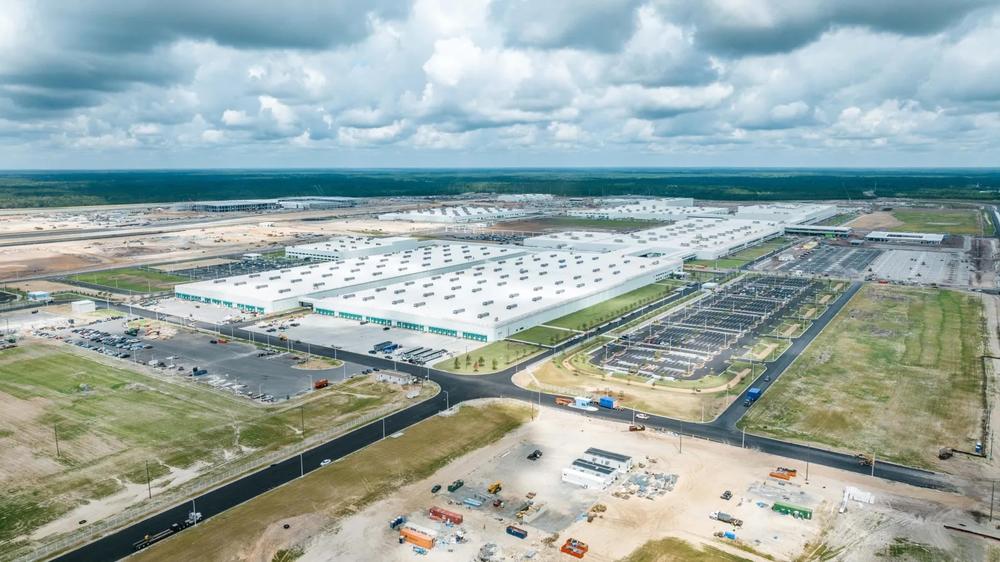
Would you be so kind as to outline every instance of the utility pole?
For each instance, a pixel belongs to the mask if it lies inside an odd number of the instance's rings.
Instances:
[[[148,496],[150,500],[152,498],[151,489],[151,481],[149,469],[148,458],[145,462],[145,467],[147,479],[147,484]]]
[[[995,499],[996,483],[995,479],[992,483],[991,499],[990,510],[990,521],[993,522],[993,516]]]
[[[872,456],[871,471],[871,476],[874,477],[875,468],[876,460],[874,451]]]
[[[746,427],[742,428],[741,448],[745,448],[745,428]]]
[[[385,417],[383,417],[382,420],[382,437],[383,441],[386,437],[386,434]]]
[[[62,456],[61,455],[59,444],[58,429],[58,428],[57,424],[54,424],[53,426],[55,441],[55,445],[57,458]]]
[[[300,459],[300,477],[304,477],[304,465],[303,454],[301,451],[299,455]]]
[[[300,428],[302,437],[304,440],[305,435],[304,424],[304,404],[299,405],[300,413]]]

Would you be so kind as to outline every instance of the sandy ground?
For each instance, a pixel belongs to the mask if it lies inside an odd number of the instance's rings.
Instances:
[[[21,277],[48,275],[121,266],[169,261],[210,259],[222,255],[247,251],[273,251],[287,245],[306,243],[338,234],[405,234],[436,229],[441,225],[360,219],[332,220],[270,220],[265,216],[258,222],[236,224],[196,225],[186,229],[152,235],[139,235],[110,238],[70,240],[9,246],[0,251],[0,279],[15,280]],[[231,218],[219,222],[231,222]]]
[[[966,512],[974,502],[961,496],[910,487],[822,467],[811,466],[807,482],[802,463],[749,450],[742,450],[698,440],[683,440],[666,433],[631,433],[621,424],[597,420],[545,407],[536,422],[528,423],[496,444],[460,458],[426,480],[414,484],[323,531],[297,540],[306,549],[301,561],[352,560],[413,560],[412,545],[400,545],[386,522],[396,515],[406,515],[409,521],[437,532],[441,543],[426,556],[427,560],[471,560],[485,543],[497,543],[507,560],[519,560],[535,550],[534,560],[564,560],[569,559],[541,540],[556,531],[559,545],[570,536],[591,545],[586,560],[607,561],[620,559],[648,540],[674,535],[694,543],[706,543],[757,560],[712,534],[734,528],[708,518],[710,511],[722,510],[745,521],[735,532],[742,543],[777,560],[789,560],[802,553],[808,544],[824,542],[831,547],[846,547],[839,560],[871,560],[871,554],[898,536],[957,552],[980,553],[986,547],[942,529],[943,522],[974,524]],[[602,491],[584,490],[560,481],[561,469],[592,445],[631,456],[641,466],[634,471],[678,474],[677,488],[653,499],[615,497],[619,484]],[[449,503],[449,493],[430,494],[431,485],[449,483],[460,477],[467,485],[453,497],[464,498],[496,479],[504,482],[500,496],[508,503],[502,511],[485,505],[477,510]],[[519,505],[529,492],[536,492],[535,501],[547,503],[555,515],[544,515],[531,524],[515,523],[530,534],[522,541],[503,532],[512,521],[510,505]],[[815,517],[807,521],[777,514],[768,508],[773,501],[782,499],[814,509]],[[460,527],[447,527],[426,517],[426,510],[433,504],[459,513],[466,519]],[[849,502],[846,513],[837,514],[846,485],[874,494],[874,504]],[[784,485],[766,475],[777,466],[796,467],[800,475]],[[579,516],[597,503],[608,509],[590,523]],[[540,462],[527,461],[523,454],[537,447],[545,452]],[[734,493],[730,501],[718,497],[727,488]],[[467,542],[453,542],[459,530]]]
[[[207,259],[179,262],[168,264],[159,265],[155,267],[155,269],[166,272],[170,272],[201,267],[207,267],[232,263],[235,261],[233,260],[218,258],[209,258]]]
[[[884,212],[880,211],[860,216],[850,221],[844,225],[861,230],[876,230],[890,228],[902,225],[903,223],[897,219],[889,212]]]

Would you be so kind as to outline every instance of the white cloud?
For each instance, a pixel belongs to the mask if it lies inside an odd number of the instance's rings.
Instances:
[[[296,113],[293,109],[276,98],[268,95],[263,95],[258,97],[261,114],[269,114],[279,126],[286,127],[294,123],[297,119]]]
[[[252,121],[245,111],[241,110],[226,109],[222,115],[222,119],[223,123],[229,126],[237,126],[247,124]]]

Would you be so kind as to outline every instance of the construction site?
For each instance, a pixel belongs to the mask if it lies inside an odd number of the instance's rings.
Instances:
[[[536,417],[495,444],[473,452],[359,512],[337,521],[334,531],[324,532],[298,545],[304,560],[350,559],[364,552],[378,560],[561,560],[578,559],[604,561],[622,560],[649,540],[670,536],[694,545],[709,546],[745,560],[813,558],[818,553],[841,553],[849,545],[853,554],[836,559],[868,560],[866,553],[877,552],[904,540],[980,559],[987,551],[960,533],[939,533],[943,521],[955,523],[965,518],[966,499],[951,494],[889,485],[883,481],[746,450],[741,450],[661,432],[629,432],[626,425],[578,416],[543,407]],[[604,454],[611,454],[604,471],[612,475],[605,486],[582,486],[565,476]],[[858,536],[854,529],[869,528],[873,521],[882,521],[874,530]]]

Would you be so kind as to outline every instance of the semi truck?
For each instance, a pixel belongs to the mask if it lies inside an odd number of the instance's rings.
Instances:
[[[134,550],[139,551],[180,531],[194,525],[202,519],[202,513],[192,511],[185,520],[179,523],[174,523],[168,528],[152,535],[146,534],[142,540],[133,543]]]
[[[758,400],[762,394],[762,389],[758,387],[752,387],[747,391],[745,400],[744,401],[744,406],[748,407]]]
[[[608,396],[604,396],[599,398],[598,404],[600,407],[608,409],[621,410],[622,408],[617,400],[612,397]]]

